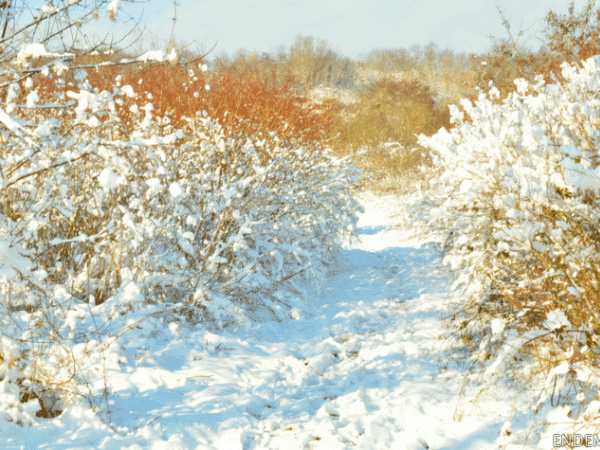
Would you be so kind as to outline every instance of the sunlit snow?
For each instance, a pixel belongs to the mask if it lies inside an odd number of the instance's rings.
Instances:
[[[441,269],[438,244],[411,238],[398,226],[393,214],[401,208],[401,199],[390,197],[364,197],[365,212],[358,221],[359,241],[347,244],[324,284],[321,296],[315,296],[290,319],[234,326],[218,332],[204,326],[173,322],[167,325],[152,316],[140,323],[136,317],[124,318],[131,330],[120,340],[93,341],[75,346],[75,354],[107,349],[95,357],[107,376],[89,380],[96,413],[86,401],[74,399],[61,416],[21,426],[9,421],[7,413],[0,417],[0,437],[4,449],[38,448],[169,449],[415,449],[477,450],[498,448],[512,429],[524,426],[521,420],[510,421],[511,414],[520,414],[508,379],[481,394],[478,387],[463,385],[468,365],[466,350],[454,338],[442,337],[442,318],[451,314],[445,299],[453,279]],[[93,310],[118,308],[118,303],[141,300],[139,285],[128,283],[119,295]],[[14,399],[16,386],[0,382],[0,398]],[[107,188],[114,187],[116,175],[107,168],[99,180]],[[492,325],[495,334],[502,333],[505,325],[497,322]],[[178,187],[170,186],[170,194],[180,194]],[[104,388],[112,393],[104,400]],[[77,321],[76,312],[68,320]]]

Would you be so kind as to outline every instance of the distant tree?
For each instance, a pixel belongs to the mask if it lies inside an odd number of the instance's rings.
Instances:
[[[354,69],[353,64],[350,60],[334,51],[325,40],[315,38],[311,36],[306,36],[298,35],[295,41],[290,48],[288,59],[288,65],[290,69],[290,73],[303,85],[308,89],[321,85],[348,87],[352,82]]]
[[[367,66],[377,71],[387,73],[392,72],[403,71],[413,67],[414,63],[413,57],[408,50],[401,48],[394,49],[375,49],[368,53],[366,57],[363,58],[363,63]]]

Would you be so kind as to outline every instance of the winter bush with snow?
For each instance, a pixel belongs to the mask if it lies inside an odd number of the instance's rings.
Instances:
[[[154,116],[152,104],[144,102],[129,85],[99,92],[86,79],[86,71],[78,70],[74,79],[79,84],[52,104],[36,105],[40,100],[32,79],[11,85],[6,100],[8,106],[0,112],[2,146],[0,150],[0,333],[0,394],[12,408],[2,412],[2,419],[25,422],[32,417],[28,400],[39,400],[42,415],[50,416],[75,397],[92,398],[105,367],[118,363],[121,354],[116,341],[144,320],[186,320],[190,323],[206,322],[218,326],[288,316],[309,289],[316,290],[341,243],[353,233],[359,207],[349,192],[358,172],[347,160],[337,159],[316,144],[298,139],[279,140],[276,135],[254,136],[225,129],[202,113],[186,119],[180,128],[174,128],[167,117]],[[27,105],[17,104],[21,94],[27,95]],[[40,72],[51,76],[48,64]]]
[[[449,132],[443,129],[431,137],[421,136],[420,143],[432,151],[439,173],[430,192],[422,194],[414,206],[415,217],[446,240],[445,263],[460,272],[455,286],[458,294],[457,318],[464,335],[477,342],[476,359],[493,361],[486,372],[489,376],[524,355],[535,356],[555,396],[569,392],[578,397],[574,403],[587,401],[600,384],[595,369],[599,363],[600,315],[600,235],[598,231],[600,215],[600,66],[600,57],[594,57],[578,65],[562,65],[562,78],[546,84],[540,76],[532,83],[516,79],[517,91],[502,99],[493,86],[487,94],[481,93],[475,103],[463,100],[460,107],[450,108],[455,127]]]

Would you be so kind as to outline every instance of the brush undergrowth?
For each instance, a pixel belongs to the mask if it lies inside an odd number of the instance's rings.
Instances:
[[[453,129],[449,132],[442,130],[432,137],[421,136],[421,143],[431,150],[438,177],[432,180],[432,189],[421,196],[414,211],[417,222],[446,239],[444,262],[459,274],[455,285],[456,317],[454,329],[473,347],[473,361],[481,366],[487,379],[511,372],[522,381],[539,380],[537,412],[544,404],[567,405],[575,418],[598,396],[600,355],[599,271],[600,239],[598,233],[600,213],[600,159],[598,155],[600,114],[600,59],[596,57],[584,62],[582,66],[564,64],[560,80],[548,84],[539,76],[534,84],[521,79],[516,81],[516,92],[503,97],[496,88],[481,94],[474,104],[467,100],[462,101],[462,109],[452,108]]]
[[[126,332],[134,332],[141,322],[182,321],[220,327],[238,323],[249,327],[255,320],[287,318],[295,308],[303,308],[306,294],[317,290],[342,241],[353,233],[360,207],[350,194],[359,172],[345,159],[337,158],[301,130],[312,116],[310,110],[302,116],[297,98],[287,88],[254,78],[225,74],[208,89],[203,79],[177,68],[165,72],[164,55],[152,54],[160,63],[142,75],[131,73],[114,76],[113,84],[98,88],[92,82],[113,69],[71,71],[51,63],[39,68],[39,74],[11,84],[6,91],[7,110],[1,110],[0,190],[0,392],[4,401],[0,419],[22,423],[32,422],[34,415],[52,417],[78,398],[86,398],[92,406],[109,410],[106,370],[117,370],[124,356],[118,342]],[[180,75],[165,83],[168,72]],[[205,97],[194,95],[199,84]],[[222,117],[222,122],[196,106]],[[277,121],[286,116],[287,126]]]
[[[365,171],[361,185],[371,190],[393,191],[403,193],[409,192],[415,189],[415,184],[419,184],[423,176],[420,168],[429,162],[428,151],[417,143],[419,133],[432,134],[443,126],[448,124],[449,114],[437,104],[432,91],[425,85],[415,80],[408,81],[402,80],[382,79],[371,84],[359,97],[355,103],[345,106],[340,106],[335,110],[337,119],[331,131],[336,134],[331,143],[338,153],[345,154],[358,153],[355,158],[357,162]]]

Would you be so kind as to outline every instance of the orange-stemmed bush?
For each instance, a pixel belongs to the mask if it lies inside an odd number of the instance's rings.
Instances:
[[[232,68],[222,67],[213,72],[203,72],[201,68],[194,70],[178,64],[174,65],[164,62],[149,64],[139,64],[120,66],[102,66],[88,71],[87,81],[98,90],[110,90],[115,81],[120,86],[131,85],[140,103],[140,97],[153,105],[153,115],[170,118],[174,126],[180,125],[181,119],[194,117],[197,112],[206,111],[210,117],[217,120],[228,130],[267,134],[274,133],[281,139],[301,138],[310,141],[323,141],[331,128],[334,116],[332,102],[312,104],[300,93],[301,89],[297,82],[289,75],[283,82],[278,80],[274,70],[270,76],[262,76],[256,71],[239,71]],[[40,97],[47,101],[56,95],[73,89],[76,84],[72,80],[72,74],[65,74],[65,82],[57,85],[56,80],[44,80],[39,89]],[[131,104],[126,102],[119,107],[121,118],[127,123]]]

